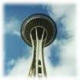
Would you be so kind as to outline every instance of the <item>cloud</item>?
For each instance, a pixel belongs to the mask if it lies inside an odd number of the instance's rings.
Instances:
[[[7,65],[14,65],[15,64],[15,60],[13,59],[7,63],[9,64]]]
[[[21,25],[20,21],[15,18],[11,18],[8,22],[6,20],[5,27],[6,25],[5,29],[6,27],[5,32],[7,33],[14,34],[20,36],[20,26],[21,28],[20,24]]]
[[[53,10],[50,11],[49,7],[48,9],[49,13],[52,18],[56,21],[60,20],[60,21],[63,25],[64,26],[64,30],[66,30],[65,33],[67,32],[68,34],[66,35],[70,35],[72,36],[68,38],[70,39],[67,38],[65,42],[64,38],[63,40],[60,40],[56,39],[53,43],[52,45],[51,43],[51,46],[45,49],[45,53],[47,53],[46,56],[47,56],[45,62],[46,60],[46,64],[48,75],[53,75],[51,76],[58,75],[63,75],[61,76],[65,75],[69,75],[68,76],[77,74],[76,73],[76,64],[75,55],[76,57],[75,53],[75,49],[76,51],[75,46],[75,33],[74,35],[75,31],[75,19],[74,14],[75,16],[75,10],[74,5],[68,5],[70,6],[66,5],[68,6],[63,5],[57,6],[59,5],[54,5],[50,8]],[[60,52],[60,65],[59,65],[55,67],[54,66],[52,67],[50,63],[50,60],[47,58],[50,56],[51,52],[50,53],[51,49],[52,48],[54,47],[52,46],[55,46],[58,45],[57,49],[58,47],[60,50],[59,54]],[[61,26],[58,26],[58,30],[60,27]]]
[[[15,61],[13,65],[14,65],[13,69],[11,71],[10,69],[9,75],[12,76],[24,76],[24,77],[28,76],[29,71],[32,61],[32,56],[33,58],[32,51],[29,51],[30,55],[30,57],[29,58],[23,57],[21,57],[16,60]],[[10,62],[9,61],[9,63],[10,63]]]
[[[74,29],[75,25],[74,23],[76,22],[76,18],[75,14],[76,16],[75,7],[74,5],[52,5],[54,6],[49,5],[47,8],[49,14],[53,19],[53,20],[57,22],[58,21],[60,21],[63,25],[64,26],[66,31],[69,32],[69,36],[70,34],[74,34],[75,28]],[[59,29],[59,26],[58,27]]]
[[[31,58],[27,59],[23,58],[19,59],[18,59],[15,64],[14,68],[10,71],[9,75],[12,76],[27,76],[28,74],[31,63]]]
[[[46,61],[45,59],[46,65],[48,76],[56,76],[54,75],[59,76],[72,76],[76,74],[76,67],[75,63],[76,65],[75,54],[75,42],[71,40],[71,42],[70,40],[67,44],[66,42],[65,44],[58,41],[55,42],[55,44],[60,44],[60,55],[61,59],[60,57],[61,61],[60,59],[60,65],[56,66],[56,67],[51,65],[50,61],[48,57],[49,57],[51,53],[50,51],[51,47],[50,49],[49,47],[45,49],[45,54],[46,58],[45,56]]]

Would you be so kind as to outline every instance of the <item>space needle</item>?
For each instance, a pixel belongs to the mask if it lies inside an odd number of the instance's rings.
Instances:
[[[57,31],[56,25],[54,21],[47,15],[43,14],[34,14],[30,16],[23,21],[21,28],[21,35],[22,39],[26,42],[25,43],[32,47],[33,52],[32,50],[33,57],[31,66],[29,72],[29,76],[38,77],[46,77],[47,75],[45,63],[44,54],[44,47],[47,47],[49,45],[55,40]]]

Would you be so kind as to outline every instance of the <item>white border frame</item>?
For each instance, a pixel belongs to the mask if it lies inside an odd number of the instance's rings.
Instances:
[[[80,28],[79,30],[80,26],[80,3],[79,5],[80,1],[80,0],[1,0],[0,3],[0,80],[29,80],[27,78],[21,77],[20,76],[14,77],[7,77],[3,76],[3,67],[4,69],[3,62],[4,58],[3,43],[3,23],[4,19],[3,21],[4,15],[3,9],[4,11],[3,7],[4,9],[4,4],[8,4],[6,3],[11,4],[30,4],[28,3],[33,4],[39,4],[37,3],[41,4],[39,3],[44,4],[42,3],[47,4],[75,4],[76,6],[76,10],[77,14],[75,15],[77,15],[76,20],[76,24],[75,22],[76,26],[76,49],[77,49],[76,53],[77,57],[76,56],[77,62],[77,75],[72,77],[52,77],[45,79],[45,78],[41,80],[80,80]],[[34,80],[39,80],[37,78]],[[32,80],[34,79],[29,79]]]

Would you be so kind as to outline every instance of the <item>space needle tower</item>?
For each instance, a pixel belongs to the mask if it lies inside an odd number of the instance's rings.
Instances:
[[[32,47],[33,53],[32,52],[33,56],[32,62],[29,72],[29,76],[38,77],[43,77],[47,76],[46,68],[45,64],[44,53],[44,47],[45,47],[51,44],[54,40],[56,36],[57,31],[55,22],[48,16],[44,14],[34,14],[25,19],[22,25],[21,30],[21,35],[22,39],[26,42],[25,43]]]

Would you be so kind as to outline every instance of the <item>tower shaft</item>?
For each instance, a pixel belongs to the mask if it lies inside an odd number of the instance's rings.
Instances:
[[[33,59],[31,67],[29,72],[29,76],[43,77],[46,76],[46,70],[44,62],[44,58],[43,47],[44,49],[43,44],[44,46],[43,39],[45,30],[44,29],[41,35],[41,38],[39,38],[38,32],[37,28],[35,28],[35,32],[36,40],[34,40],[32,35],[30,32],[31,43],[32,41],[33,53]]]

